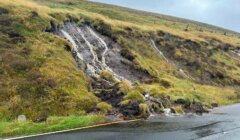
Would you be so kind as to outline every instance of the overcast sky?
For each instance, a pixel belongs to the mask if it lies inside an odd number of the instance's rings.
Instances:
[[[229,29],[239,32],[240,32],[240,0],[91,0],[94,1],[106,3],[137,9],[153,12],[180,17],[181,17],[198,21],[215,25]]]

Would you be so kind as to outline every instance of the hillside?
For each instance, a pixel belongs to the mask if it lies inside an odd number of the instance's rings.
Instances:
[[[240,37],[238,33],[202,23],[188,20],[109,5],[78,0],[0,0],[0,107],[0,137],[58,130],[82,126],[106,121],[106,115],[111,115],[118,119],[145,118],[151,113],[163,113],[169,108],[176,113],[191,112],[202,113],[215,106],[239,102],[240,96]],[[28,121],[20,124],[16,121],[19,115],[25,115]],[[45,121],[49,122],[49,127],[44,127]],[[25,131],[21,128],[30,128]]]

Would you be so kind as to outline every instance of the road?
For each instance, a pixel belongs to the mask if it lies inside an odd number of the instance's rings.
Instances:
[[[198,116],[193,114],[189,114],[181,116],[173,116],[169,117],[157,115],[150,117],[148,120],[144,121],[116,124],[108,126],[87,129],[79,131],[75,131],[50,135],[42,136],[38,137],[26,138],[23,140],[190,140],[194,139],[203,140],[240,140],[240,104],[235,104],[233,105],[227,106],[214,109],[211,113]]]

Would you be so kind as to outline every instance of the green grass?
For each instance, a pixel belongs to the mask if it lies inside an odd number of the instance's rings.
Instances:
[[[157,97],[170,96],[172,101],[180,98],[187,99],[191,101],[195,101],[200,102],[206,105],[210,105],[213,103],[217,103],[220,105],[224,105],[236,103],[240,101],[240,99],[237,93],[237,90],[233,87],[222,87],[205,85],[193,83],[189,81],[185,80],[177,79],[173,77],[168,77],[169,81],[171,81],[173,84],[171,88],[166,88],[162,85],[157,83],[156,84],[148,85],[146,84],[140,85],[140,89],[143,90],[147,91],[153,96]]]
[[[82,127],[92,125],[98,123],[102,123],[105,121],[105,117],[102,115],[88,115],[86,116],[59,117],[50,117],[46,122],[40,123],[34,123],[30,121],[20,121],[4,122],[0,122],[0,137],[7,137],[12,136],[10,137],[17,136],[22,136],[26,135],[43,133],[48,132],[52,132],[56,131],[69,129]]]

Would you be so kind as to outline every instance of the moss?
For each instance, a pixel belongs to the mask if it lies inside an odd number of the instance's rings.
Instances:
[[[130,92],[125,96],[124,95],[124,100],[127,100],[136,101],[140,103],[144,102],[144,100],[145,100],[143,95],[142,95],[140,91],[136,90],[133,90]]]
[[[96,108],[103,112],[103,113],[107,113],[111,111],[112,110],[112,106],[105,102],[101,102],[97,104]]]

